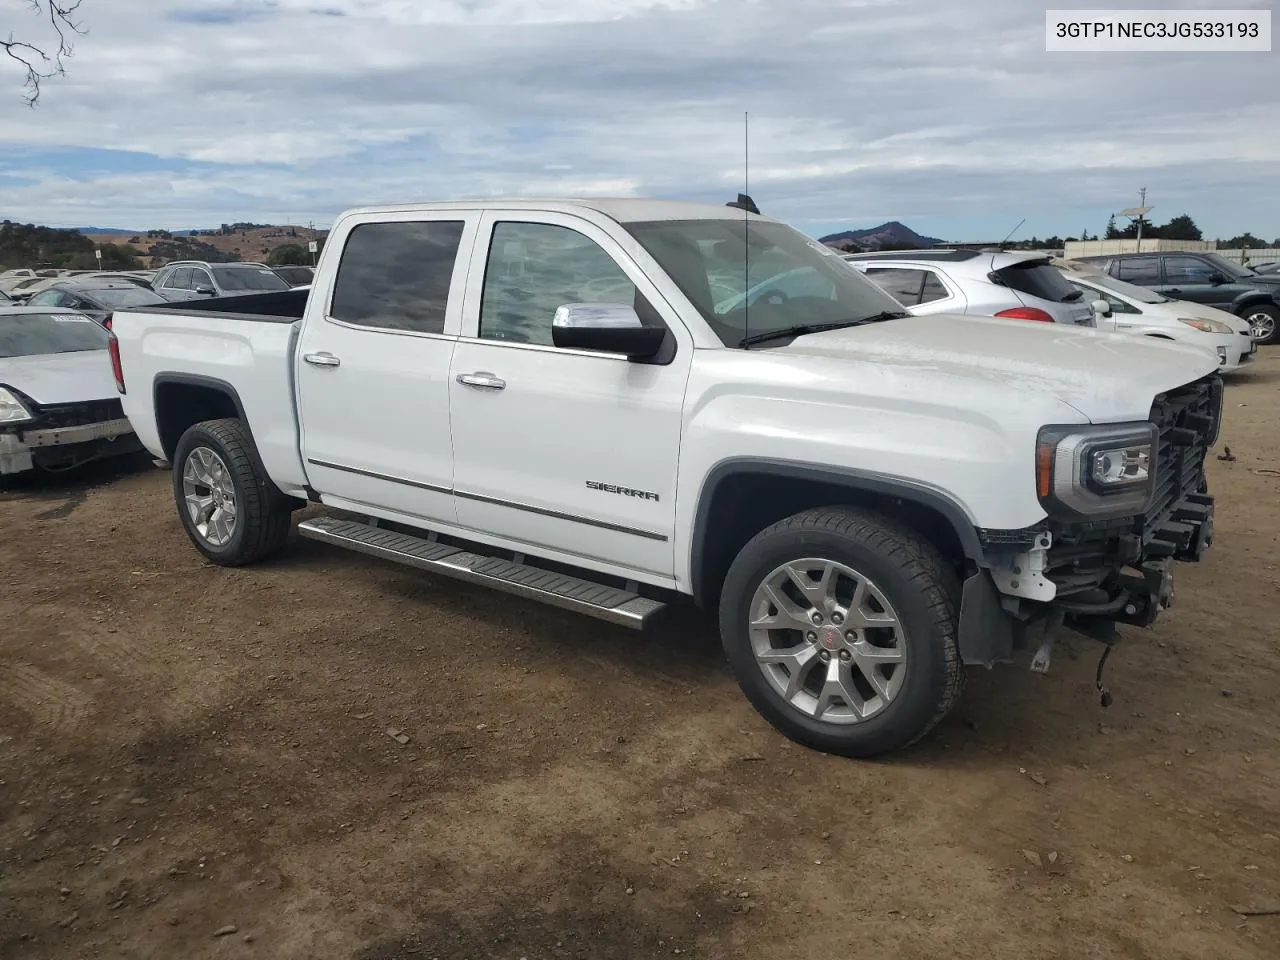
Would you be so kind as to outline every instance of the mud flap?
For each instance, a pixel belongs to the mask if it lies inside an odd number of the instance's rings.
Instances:
[[[1012,662],[1016,639],[1022,625],[1003,608],[1000,596],[987,570],[980,570],[965,581],[962,594],[958,639],[958,650],[962,664],[984,666],[990,669],[997,663]]]

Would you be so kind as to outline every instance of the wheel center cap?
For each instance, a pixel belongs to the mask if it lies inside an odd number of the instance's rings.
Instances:
[[[842,631],[838,628],[834,626],[824,626],[818,632],[818,643],[823,649],[833,652],[838,649],[843,645],[843,640]]]

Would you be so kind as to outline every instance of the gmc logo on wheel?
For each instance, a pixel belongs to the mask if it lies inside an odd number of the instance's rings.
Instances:
[[[595,481],[586,481],[586,486],[590,489],[656,502],[660,499],[657,493]]]

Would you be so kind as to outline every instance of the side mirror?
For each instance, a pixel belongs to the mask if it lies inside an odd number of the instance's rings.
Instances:
[[[644,326],[634,308],[629,304],[605,302],[561,304],[557,309],[552,322],[552,339],[555,347],[589,350],[627,355],[628,359],[646,359],[656,354],[666,337],[667,331],[664,327]]]
[[[216,291],[211,286],[199,286],[194,289],[196,294],[204,296],[213,296]]]
[[[1109,302],[1103,298],[1092,301],[1091,305],[1096,315],[1100,318],[1105,318],[1111,316],[1111,307]]]
[[[1220,285],[1225,284],[1229,281],[1222,273],[1215,271],[1209,275],[1208,282],[1213,285]]]

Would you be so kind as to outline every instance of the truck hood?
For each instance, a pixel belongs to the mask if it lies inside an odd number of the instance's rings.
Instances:
[[[0,385],[14,388],[40,406],[118,398],[108,350],[91,350],[67,353],[33,356],[0,358]]]
[[[1067,404],[1093,423],[1118,422],[1147,419],[1155,395],[1216,372],[1217,358],[1202,348],[1056,324],[959,315],[909,317],[799,337],[788,345],[772,349],[791,356],[807,356],[869,363],[883,371],[914,375],[924,391],[946,389],[947,381],[984,381],[1017,394],[1049,395]]]

